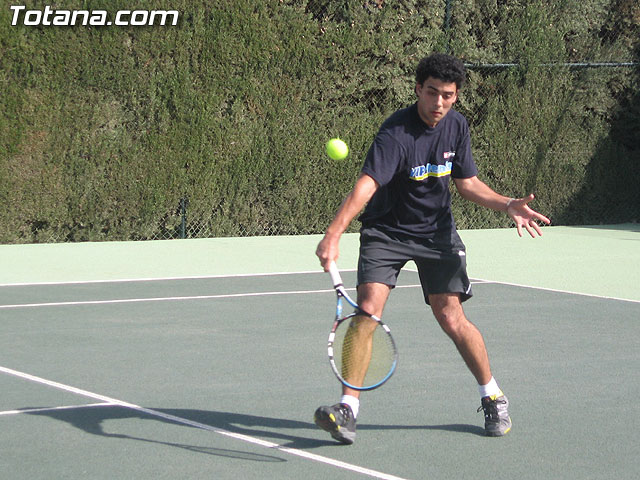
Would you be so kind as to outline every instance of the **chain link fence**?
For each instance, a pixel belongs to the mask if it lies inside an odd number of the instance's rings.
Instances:
[[[271,154],[274,162],[283,161],[278,152],[269,150],[269,138],[286,129],[296,132],[296,121],[327,122],[317,128],[327,136],[308,140],[322,147],[324,140],[346,130],[355,138],[350,144],[355,152],[348,165],[309,165],[297,178],[317,176],[319,182],[336,175],[347,177],[341,187],[304,197],[295,193],[299,189],[312,189],[315,182],[298,185],[294,177],[274,177],[253,188],[273,191],[276,213],[266,214],[264,205],[253,196],[236,198],[234,163],[225,163],[219,158],[232,155],[235,141],[228,142],[229,152],[209,162],[208,169],[228,169],[229,180],[213,191],[198,187],[198,178],[209,176],[208,170],[197,171],[192,162],[176,160],[175,176],[187,178],[156,204],[157,211],[139,221],[132,212],[126,220],[135,230],[121,237],[111,235],[121,220],[88,218],[66,227],[65,233],[48,227],[47,222],[30,220],[20,226],[27,241],[50,242],[117,239],[138,240],[322,233],[358,170],[363,157],[382,120],[397,109],[413,103],[413,71],[421,57],[435,51],[445,51],[463,59],[470,75],[455,108],[467,117],[472,131],[472,148],[483,179],[501,193],[516,196],[535,191],[541,202],[537,208],[545,213],[553,208],[560,223],[578,224],[596,217],[582,217],[581,202],[608,202],[592,196],[599,190],[580,178],[597,171],[604,179],[607,166],[595,163],[596,156],[616,156],[613,145],[622,145],[629,151],[638,153],[640,24],[640,8],[635,0],[534,1],[466,0],[281,0],[269,3],[272,15],[282,15],[282,21],[303,16],[305,25],[289,39],[280,38],[274,50],[262,52],[264,63],[251,67],[268,73],[271,59],[293,45],[295,34],[332,52],[325,61],[334,65],[330,76],[317,81],[332,83],[308,87],[313,97],[292,119],[278,123],[279,110],[269,113],[250,100],[236,101],[230,95],[219,110],[220,122],[228,116],[242,117],[233,127],[252,124],[252,115],[271,122],[260,130],[265,146],[253,148],[256,166]],[[230,57],[218,66],[230,84],[252,83],[247,88],[260,89],[260,73],[249,78],[242,45],[229,45]],[[454,212],[460,228],[483,228],[504,226],[504,219],[485,213],[454,198]],[[281,108],[283,112],[302,104],[283,77]],[[292,212],[315,208],[327,202],[322,215],[314,215],[303,224]],[[300,62],[299,71],[321,69],[301,52],[286,52]],[[638,220],[636,209],[607,217],[612,222]],[[288,152],[291,170],[304,169],[295,157],[309,154],[302,147],[299,152]],[[353,56],[353,43],[362,41],[367,56]],[[346,120],[325,120],[327,108],[339,112]],[[214,14],[204,19],[221,28],[224,17]],[[199,24],[185,12],[186,21],[192,22],[196,43]],[[186,70],[179,81],[198,82]],[[575,171],[568,181],[559,172]],[[619,189],[608,176],[612,193]],[[216,51],[209,60],[215,67]],[[249,19],[258,14],[248,11]],[[245,26],[232,27],[243,32]]]

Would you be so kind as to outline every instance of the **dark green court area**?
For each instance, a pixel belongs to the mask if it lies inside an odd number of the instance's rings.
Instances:
[[[398,344],[400,358],[397,373],[384,387],[363,396],[356,443],[349,447],[338,445],[312,423],[312,413],[318,405],[338,401],[339,388],[326,360],[326,338],[334,311],[334,295],[327,276],[320,273],[220,277],[195,279],[10,286],[0,287],[0,392],[0,470],[6,479],[93,478],[277,478],[282,479],[427,478],[568,478],[572,479],[635,478],[640,447],[639,425],[640,303],[487,282],[474,283],[474,298],[465,304],[466,313],[484,334],[495,375],[511,402],[513,432],[501,439],[484,438],[476,386],[455,349],[425,308],[415,272],[405,271],[384,313]],[[345,284],[354,285],[354,272],[344,272]]]

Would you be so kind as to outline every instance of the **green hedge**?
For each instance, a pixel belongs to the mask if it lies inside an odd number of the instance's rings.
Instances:
[[[636,61],[639,55],[640,9],[634,1],[507,1],[452,1],[451,29],[444,31],[445,1],[333,1],[257,0],[207,2],[145,1],[144,9],[175,9],[182,13],[178,27],[45,27],[11,26],[11,10],[0,8],[0,186],[0,243],[171,238],[179,232],[179,199],[189,198],[188,220],[204,236],[321,233],[357,175],[366,151],[381,121],[394,110],[413,101],[413,70],[421,57],[433,51],[451,51],[472,65],[509,61],[519,68],[473,68],[458,107],[472,124],[474,152],[484,180],[503,193],[516,196],[535,191],[538,208],[560,224],[638,221],[640,206],[636,182],[640,175],[638,68],[575,69],[547,64],[581,61]],[[466,228],[507,226],[506,218],[454,198],[454,209],[460,226]],[[323,153],[324,141],[338,135],[349,143],[352,154],[343,162],[330,161]],[[134,8],[127,1],[85,1],[83,8],[114,11]],[[78,8],[78,2],[57,2],[56,8]],[[28,7],[42,9],[40,2],[24,2]]]

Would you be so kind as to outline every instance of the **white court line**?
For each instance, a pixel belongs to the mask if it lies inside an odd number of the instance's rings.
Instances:
[[[105,402],[109,404],[131,409],[156,417],[177,423],[212,432],[231,438],[296,456],[342,469],[351,471],[382,480],[408,480],[403,478],[329,458],[301,450],[285,447],[272,442],[262,440],[258,438],[232,432],[205,424],[144,407],[91,392],[21,372],[5,367],[0,366],[0,372],[73,393]]]
[[[474,281],[471,281],[472,284],[497,284],[528,289],[532,289],[565,294],[590,297],[593,298],[621,301],[635,303],[640,303],[640,300],[629,299],[617,297],[599,295],[573,291],[528,285],[487,279],[474,278]],[[417,270],[408,268],[407,271],[417,273]]]
[[[55,302],[36,303],[26,304],[16,304],[0,305],[0,310],[9,309],[50,307],[92,305],[118,304],[152,302],[175,301],[186,301],[229,298],[266,296],[287,295],[297,295],[327,293],[334,292],[332,288],[322,290],[306,290],[259,292],[227,294],[188,296],[155,297],[124,299],[98,300]],[[476,285],[483,284],[497,284],[537,290],[603,299],[636,303],[640,303],[640,300],[635,300],[577,292],[505,282],[481,279],[475,279],[471,283]],[[397,285],[396,289],[422,287],[418,284],[412,285]],[[355,288],[348,288],[347,291],[355,291]]]
[[[125,299],[101,300],[75,301],[23,304],[0,305],[0,309],[8,309],[34,307],[71,306],[84,305],[118,304],[125,303],[155,302],[168,301],[179,301],[213,299],[242,297],[263,296],[298,294],[308,294],[334,292],[332,288],[331,290],[311,290],[289,291],[260,292],[248,293],[208,295],[190,296],[156,297]]]
[[[635,303],[640,303],[640,300],[629,299],[616,297],[585,293],[566,290],[527,285],[508,282],[497,281],[489,280],[477,279],[478,283],[487,284],[497,284],[528,289],[532,289],[550,292],[581,296],[589,297],[593,298],[611,300]]]
[[[115,404],[103,402],[104,403],[98,403],[75,405],[52,407],[35,408],[15,410],[0,411],[0,416],[5,415],[14,415],[21,414],[40,413],[53,411],[68,410],[73,410],[78,409],[98,407],[109,406],[115,406]]]
[[[157,297],[136,298],[128,299],[95,300],[79,301],[54,302],[23,304],[16,304],[0,305],[0,309],[34,308],[41,307],[73,306],[86,305],[120,304],[125,303],[157,302],[166,301],[184,301],[214,299],[263,296],[290,295],[316,294],[323,293],[330,293],[336,291],[333,289],[325,289],[323,290],[274,291],[270,292],[261,292],[226,294],[189,296]],[[420,287],[420,285],[402,285],[395,288],[411,288]],[[355,288],[348,288],[347,291],[355,291]]]
[[[154,277],[126,279],[45,282],[3,283],[0,287],[48,286],[84,284],[123,283],[171,281],[184,280],[197,280],[270,276],[277,276],[303,274],[312,274],[325,273],[320,270],[311,270],[307,271],[254,273],[188,276]],[[557,289],[507,282],[476,278],[471,284],[499,284],[524,288],[604,299],[636,303],[640,303],[640,300],[637,300]],[[42,304],[8,305],[0,305],[0,308],[12,308],[46,306],[73,305],[89,304],[152,301],[185,300],[213,298],[224,298],[220,296],[203,296],[199,297],[170,297],[154,299],[140,299],[105,301],[73,302],[65,302]],[[273,294],[300,293],[314,293],[314,291],[266,293],[264,295]],[[418,273],[416,268],[404,268],[403,270]],[[252,296],[260,294],[245,294],[229,295],[230,297],[243,295]],[[355,272],[355,269],[345,269],[341,272]],[[405,288],[409,286],[398,286],[395,288]],[[326,293],[323,289],[317,293]]]

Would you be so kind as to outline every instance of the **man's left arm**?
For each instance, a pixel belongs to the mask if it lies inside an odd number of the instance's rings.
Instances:
[[[506,212],[512,218],[516,224],[518,235],[522,237],[522,228],[524,227],[531,236],[542,235],[542,232],[537,222],[540,221],[546,224],[550,224],[550,219],[531,209],[528,205],[534,198],[533,194],[517,199],[504,196],[496,192],[483,182],[476,175],[468,178],[455,178],[453,179],[457,189],[463,198],[490,209]]]

